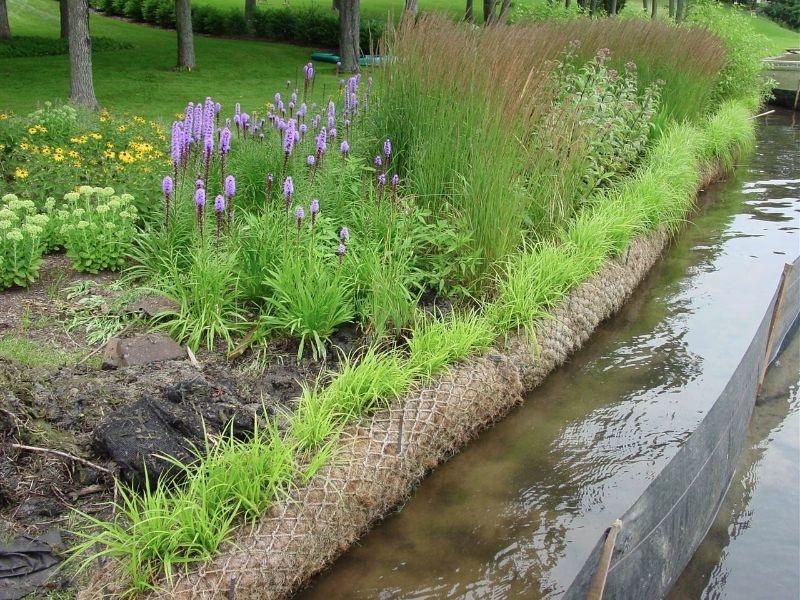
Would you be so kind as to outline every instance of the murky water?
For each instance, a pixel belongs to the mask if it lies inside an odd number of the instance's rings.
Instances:
[[[740,166],[733,179],[708,190],[696,215],[620,314],[599,328],[588,345],[527,398],[523,406],[426,479],[402,511],[389,517],[298,597],[303,599],[366,598],[556,598],[566,589],[604,529],[638,497],[710,408],[748,345],[775,290],[783,264],[800,253],[800,130],[791,127],[789,113],[781,113],[760,126],[757,152]],[[762,456],[752,468],[744,467],[748,500],[722,509],[734,517],[728,543],[718,537],[711,561],[704,562],[676,598],[731,597],[728,582],[749,577],[759,592],[774,583],[774,593],[737,596],[744,598],[797,598],[799,529],[790,522],[799,513],[797,476],[800,448],[796,379],[788,378],[795,398],[763,403],[756,413],[776,407],[771,423],[745,454]],[[771,528],[746,546],[739,543],[742,524],[741,514],[747,514],[752,533],[766,520]],[[773,531],[776,519],[790,525]]]

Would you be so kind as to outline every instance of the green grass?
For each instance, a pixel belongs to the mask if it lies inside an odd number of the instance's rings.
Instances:
[[[790,30],[767,18],[762,16],[752,16],[751,20],[751,24],[755,32],[767,38],[769,54],[774,55],[783,53],[788,48],[796,48],[800,47],[800,33]]]
[[[90,26],[92,34],[133,43],[132,49],[96,53],[93,58],[95,92],[100,104],[116,112],[127,112],[148,118],[170,120],[185,107],[187,100],[196,101],[210,95],[227,107],[240,101],[244,110],[263,110],[264,104],[277,91],[286,90],[286,80],[296,81],[314,49],[288,45],[195,36],[196,68],[192,73],[175,71],[176,53],[176,32],[126,22],[93,14]],[[4,82],[0,90],[0,110],[11,110],[18,113],[33,111],[45,101],[67,100],[69,93],[69,66],[68,55],[31,58],[0,59],[0,75]],[[12,35],[59,37],[58,3],[49,0],[8,0],[8,5]],[[317,67],[317,91],[336,90],[335,66],[319,63]]]
[[[0,357],[8,358],[23,364],[34,366],[54,366],[66,364],[73,364],[82,358],[85,352],[68,352],[47,344],[32,341],[26,338],[10,334],[5,334],[0,339]]]

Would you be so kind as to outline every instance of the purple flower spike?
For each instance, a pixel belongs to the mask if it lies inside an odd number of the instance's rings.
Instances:
[[[235,114],[238,115],[241,113],[241,106],[239,102],[238,101],[235,105]]]
[[[177,169],[178,165],[182,162],[183,152],[183,138],[184,140],[183,125],[178,120],[173,123],[171,143],[171,157],[174,169]]]
[[[220,113],[221,109],[221,105],[218,101],[216,104],[215,102],[214,108],[215,114],[216,114]]]
[[[283,191],[284,197],[288,203],[290,201],[294,191],[292,177],[288,175],[284,182]]]
[[[200,187],[196,190],[195,197],[195,202],[198,207],[201,208],[205,205],[206,197],[206,193],[204,188]]]
[[[284,142],[284,152],[287,157],[292,153],[294,147],[295,139],[295,119],[290,119],[287,123],[285,131]]]
[[[315,165],[316,161],[314,155],[308,155],[307,160],[307,166],[312,167]]]
[[[305,212],[302,206],[298,206],[296,209],[295,214],[298,232],[301,229],[303,220],[305,216]]]
[[[337,131],[335,127],[329,129],[329,137],[334,141],[337,135]]]
[[[217,195],[215,199],[214,205],[215,213],[219,214],[225,211],[225,201],[223,195]]]
[[[394,192],[396,192],[399,185],[399,176],[398,174],[394,174],[391,179],[391,185]]]
[[[225,156],[229,153],[230,149],[231,133],[228,127],[224,127],[222,131],[220,137],[220,155]]]
[[[173,180],[171,176],[165,176],[162,181],[162,189],[165,196],[168,200],[170,199],[173,191]]]
[[[349,231],[347,227],[342,227],[339,235],[341,242],[346,243],[349,239]]]
[[[380,173],[377,178],[377,184],[380,189],[384,188],[386,184],[386,177],[385,173]]]
[[[382,159],[380,155],[377,155],[374,160],[374,164],[376,168],[380,169],[382,166]]]
[[[235,183],[235,179],[233,175],[228,175],[225,180],[224,189],[225,196],[230,200],[235,194],[236,187]]]
[[[341,144],[340,148],[343,158],[347,158],[349,154],[350,148],[348,143],[347,140],[343,140]]]
[[[322,127],[319,134],[317,138],[317,153],[321,155],[324,154],[327,148],[327,133],[325,127]]]
[[[200,178],[196,179],[196,189],[198,189],[203,188],[205,184],[204,183],[203,179],[198,179]]]
[[[337,254],[339,258],[340,264],[346,252],[346,246],[344,243],[340,243],[337,250]]]
[[[311,223],[312,229],[315,225],[317,216],[319,212],[320,208],[319,204],[319,200],[313,198],[310,205]]]
[[[307,124],[303,123],[299,126],[299,132],[301,135],[301,137],[304,137],[308,130]]]
[[[386,139],[384,143],[384,155],[387,160],[390,158],[392,149],[390,140]]]

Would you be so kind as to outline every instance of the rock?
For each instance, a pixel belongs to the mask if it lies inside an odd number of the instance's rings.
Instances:
[[[155,294],[148,294],[129,304],[125,308],[125,312],[142,315],[149,317],[154,317],[164,313],[173,312],[178,312],[180,308],[179,304],[169,298]]]
[[[186,350],[177,344],[169,337],[162,334],[150,333],[137,335],[127,338],[112,337],[108,342],[104,352],[102,368],[109,369],[139,365],[168,360],[181,360],[186,358]]]

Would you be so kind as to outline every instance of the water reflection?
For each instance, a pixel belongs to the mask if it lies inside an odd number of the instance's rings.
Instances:
[[[773,292],[783,263],[798,254],[798,183],[791,171],[800,161],[797,131],[771,116],[771,126],[760,128],[758,152],[727,182],[709,187],[696,215],[621,313],[600,327],[588,345],[528,398],[526,404],[425,480],[403,511],[388,518],[298,597],[306,599],[365,598],[547,598],[559,596],[569,584],[605,527],[633,502],[691,432],[718,395],[752,337]]]

